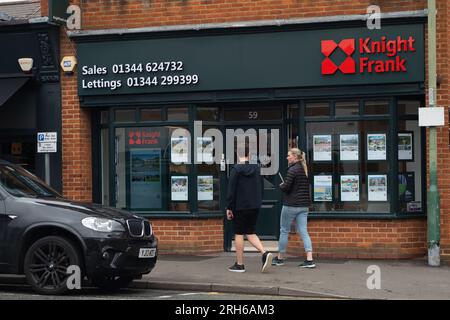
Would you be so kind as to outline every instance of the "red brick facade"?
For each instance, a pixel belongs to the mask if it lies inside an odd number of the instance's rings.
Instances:
[[[175,25],[181,25],[298,18],[342,15],[365,14],[368,6],[374,4],[379,5],[383,13],[426,9],[427,0],[394,0],[390,1],[354,0],[350,1],[308,0],[220,0],[214,1],[192,0],[179,1],[169,0],[137,1],[108,0],[70,1],[80,6],[82,11],[82,30],[117,28],[130,28]],[[359,220],[327,219],[325,220],[311,220],[309,227],[316,254],[321,257],[388,258],[407,258],[427,255],[426,219],[379,220]],[[64,193],[67,197],[78,200],[91,200],[92,190],[92,177],[90,111],[80,108],[76,84],[76,75],[69,76],[62,74],[63,129],[62,133],[63,149],[63,185]],[[223,223],[221,219],[192,220],[154,219],[155,230],[160,239],[161,252],[206,253],[223,251]],[[438,129],[438,167],[439,187],[441,195],[441,258],[450,259],[450,174],[447,168],[449,157],[449,140],[448,113],[446,113],[446,126]],[[450,54],[448,44],[450,35],[449,28],[450,2],[442,0],[438,0],[438,44],[437,57],[439,81],[437,105],[442,106],[449,106],[449,66]],[[76,44],[70,41],[63,28],[61,34],[61,55],[76,55],[75,48]],[[297,241],[290,242],[290,253],[302,253]],[[46,15],[47,1],[42,0],[43,15]],[[297,235],[292,235],[292,239],[298,240]]]

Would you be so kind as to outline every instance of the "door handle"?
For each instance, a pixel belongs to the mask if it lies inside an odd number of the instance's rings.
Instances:
[[[17,218],[19,217],[16,215],[8,215],[8,217],[12,220],[16,219]]]

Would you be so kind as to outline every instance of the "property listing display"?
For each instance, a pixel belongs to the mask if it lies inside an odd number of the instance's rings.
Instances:
[[[174,163],[186,163],[189,161],[188,157],[189,153],[189,149],[188,138],[186,137],[172,137],[171,140],[171,161]]]
[[[197,179],[197,184],[198,194],[197,199],[200,201],[212,201],[213,199],[213,176],[198,176]]]
[[[344,134],[340,135],[340,160],[345,161],[358,161],[359,159],[359,135],[357,134]]]
[[[188,176],[172,176],[171,179],[171,197],[172,201],[188,201]]]
[[[382,133],[384,134],[367,134],[367,160],[386,160],[386,134]]]
[[[332,136],[330,135],[314,135],[313,138],[313,160],[316,161],[331,161],[332,159]]]
[[[325,168],[320,171],[314,170],[312,179],[313,201],[317,203],[346,203],[363,201],[367,203],[372,202],[388,202],[388,181],[387,168],[380,172],[375,171],[361,170],[361,164],[367,162],[373,169],[380,165],[387,165],[387,132],[375,132],[373,133],[314,134],[310,137],[312,162],[313,168]],[[406,153],[412,148],[412,133],[402,133],[399,142],[399,155],[401,149],[405,158],[409,158]],[[333,168],[344,170],[344,172],[336,172]]]
[[[330,175],[323,175],[319,176],[314,176],[314,200],[315,202],[320,201],[326,201],[328,202],[333,200],[333,196],[332,187],[333,189],[332,180],[332,176]]]
[[[360,188],[359,183],[360,185],[359,176],[357,175],[343,175],[340,177],[341,201],[359,201],[360,197]]]
[[[398,133],[398,159],[401,160],[411,161],[414,160],[413,137],[413,132],[405,132],[401,133]]]
[[[368,200],[371,201],[387,201],[387,176],[385,175],[368,175]]]

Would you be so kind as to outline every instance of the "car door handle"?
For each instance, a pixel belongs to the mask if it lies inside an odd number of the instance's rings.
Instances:
[[[12,220],[16,219],[17,218],[19,217],[16,215],[8,215],[8,217]]]

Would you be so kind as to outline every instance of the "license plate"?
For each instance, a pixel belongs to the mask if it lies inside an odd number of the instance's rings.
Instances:
[[[154,248],[140,248],[139,253],[139,258],[151,258],[155,257],[156,253],[156,249]]]

